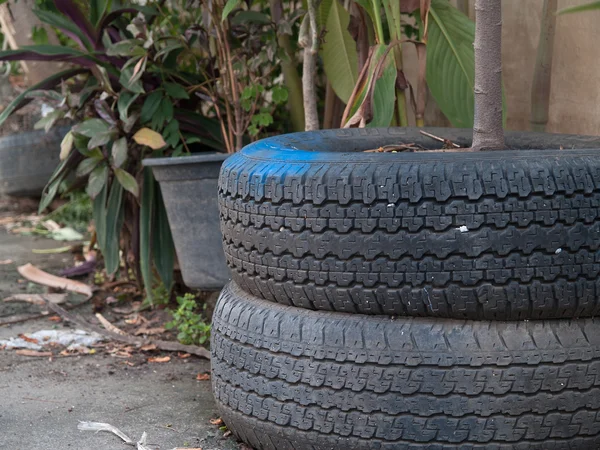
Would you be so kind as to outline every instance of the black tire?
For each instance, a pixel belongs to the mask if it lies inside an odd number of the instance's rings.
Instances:
[[[498,320],[589,317],[600,314],[600,139],[531,133],[507,133],[507,144],[512,148],[563,146],[570,149],[435,153],[365,153],[361,150],[395,142],[417,142],[425,146],[428,140],[413,129],[393,129],[331,130],[282,136],[257,142],[226,160],[221,172],[219,200],[225,252],[235,281],[246,291],[264,299],[310,309],[358,313]],[[435,129],[431,132],[465,144],[470,136],[461,130]],[[589,150],[572,148],[597,147]]]
[[[514,449],[531,450],[576,449],[600,449],[600,321],[593,319],[519,322],[484,322],[423,318],[393,318],[312,311],[275,304],[251,296],[232,283],[222,292],[214,314],[211,346],[213,390],[221,416],[230,430],[246,443],[260,450],[369,450]]]
[[[59,127],[50,130],[47,134],[44,130],[25,132],[0,138],[0,195],[23,196],[39,196],[59,163],[60,145],[64,136],[68,131],[70,127]]]

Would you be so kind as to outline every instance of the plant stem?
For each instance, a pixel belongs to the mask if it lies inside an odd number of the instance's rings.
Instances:
[[[286,87],[288,91],[288,107],[290,114],[292,125],[294,131],[301,131],[305,129],[303,100],[302,89],[302,80],[297,70],[297,66],[295,60],[295,54],[288,35],[284,34],[277,34],[278,45],[284,52],[284,56],[281,61],[281,67]],[[283,12],[282,0],[270,0],[270,6],[272,19],[277,25],[282,19],[282,10]]]
[[[379,44],[385,44],[385,37],[383,32],[383,28],[380,15],[380,4],[378,0],[371,0],[373,11],[373,15],[375,19],[375,24],[376,38]]]
[[[544,0],[540,34],[533,80],[531,95],[531,113],[530,120],[532,131],[544,132],[548,121],[549,103],[549,98],[551,86],[551,76],[553,56],[553,51],[556,23],[557,0]]]
[[[501,12],[501,0],[475,0],[476,21],[475,40],[474,46],[475,52],[475,84],[474,89],[475,109],[472,150],[495,149],[504,148],[504,136],[502,122],[502,77],[501,44],[502,19]]]
[[[304,97],[305,127],[306,131],[319,130],[316,89],[316,57],[319,45],[318,32],[316,21],[316,0],[308,0],[308,26],[305,21],[304,27],[308,27],[304,36],[301,36],[302,42],[304,49],[303,74],[302,82]]]

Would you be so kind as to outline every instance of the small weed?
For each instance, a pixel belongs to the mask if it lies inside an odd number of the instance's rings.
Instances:
[[[75,191],[65,194],[65,196],[68,200],[66,203],[47,215],[45,219],[51,219],[65,226],[67,226],[81,232],[86,232],[89,224],[92,218],[92,203],[90,198],[85,192],[79,191]]]
[[[210,324],[205,322],[204,317],[196,312],[197,308],[196,299],[195,295],[188,293],[181,297],[177,297],[177,301],[179,306],[176,310],[170,310],[173,320],[165,324],[165,329],[178,329],[177,339],[183,344],[190,345],[201,345],[207,342],[210,336]]]

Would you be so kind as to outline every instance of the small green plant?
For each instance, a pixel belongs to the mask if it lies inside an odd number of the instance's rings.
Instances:
[[[92,202],[88,195],[82,191],[73,191],[65,194],[64,195],[68,202],[46,215],[46,219],[51,219],[65,226],[71,227],[76,230],[82,232],[87,231],[88,226],[92,219]]]
[[[183,344],[190,345],[202,345],[209,339],[211,326],[208,322],[207,324],[202,314],[196,313],[197,309],[196,296],[187,292],[183,297],[177,297],[178,309],[170,311],[174,319],[164,325],[166,329],[172,329],[176,328],[178,331],[177,339]]]

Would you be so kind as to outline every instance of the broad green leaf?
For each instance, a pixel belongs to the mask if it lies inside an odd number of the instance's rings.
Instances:
[[[90,48],[91,44],[88,38],[76,24],[63,15],[51,11],[40,9],[35,9],[34,12],[41,21],[53,27],[58,28],[75,41],[83,48]]]
[[[102,120],[97,118],[93,118],[85,121],[77,125],[72,129],[74,133],[79,134],[91,138],[97,134],[108,132],[109,126],[106,122]]]
[[[240,25],[252,23],[261,25],[265,25],[271,23],[271,19],[268,15],[258,11],[247,10],[249,11],[240,11],[232,18],[231,23],[233,25]]]
[[[163,91],[157,90],[148,95],[144,101],[141,111],[140,119],[142,123],[146,123],[151,120],[158,109],[161,101],[163,97]]]
[[[227,0],[227,2],[224,7],[222,12],[222,16],[221,18],[223,22],[229,15],[241,2],[241,0]]]
[[[173,276],[175,257],[175,252],[173,240],[161,192],[159,184],[155,182],[154,229],[152,234],[153,246],[152,250],[154,263],[158,273],[165,287],[170,291],[173,283]]]
[[[382,63],[382,70],[380,78],[376,80],[373,97],[373,118],[367,127],[390,127],[394,114],[396,103],[395,87],[396,85],[397,71],[393,51],[389,51]],[[385,56],[386,46],[380,45],[376,51],[379,56],[375,61],[375,67],[381,61],[381,57]]]
[[[101,248],[104,258],[106,271],[110,276],[118,270],[120,261],[119,240],[122,226],[124,210],[122,203],[123,189],[121,185],[113,182],[111,187],[106,210],[106,235],[105,248]]]
[[[94,200],[93,203],[93,208],[92,212],[93,216],[96,233],[96,237],[99,249],[103,252],[106,247],[106,219],[107,215],[106,211],[107,193],[108,191],[107,186],[103,186],[101,190]]]
[[[157,150],[167,145],[163,138],[160,134],[148,128],[142,128],[135,133],[133,137],[135,142],[141,145],[145,145],[153,149],[153,150]]]
[[[105,164],[101,164],[94,169],[91,173],[88,180],[88,184],[86,188],[86,192],[90,198],[94,199],[100,192],[107,182],[108,168]]]
[[[133,73],[133,68],[127,67],[122,70],[119,79],[120,84],[126,89],[131,92],[140,94],[145,93],[141,82],[139,79],[132,81]]]
[[[76,177],[83,177],[91,173],[98,164],[100,160],[96,158],[86,158],[79,164],[76,170]]]
[[[557,14],[566,14],[600,9],[600,1],[596,1],[588,3],[581,5],[580,5],[564,8],[558,11]]]
[[[475,27],[473,22],[467,17],[445,0],[432,0],[430,11],[428,32],[426,80],[432,95],[443,113],[447,117],[454,127],[465,128],[472,128],[474,119],[474,51],[473,46]]]
[[[321,0],[321,1],[317,10],[317,15],[316,19],[319,30],[321,30],[325,28],[332,3],[335,0]]]
[[[272,101],[276,104],[285,104],[288,100],[288,91],[285,87],[281,86],[275,86],[272,90]]]
[[[119,113],[119,117],[121,121],[125,121],[128,116],[128,112],[129,108],[137,98],[140,95],[125,91],[120,93],[117,104],[117,108]]]
[[[131,193],[137,198],[139,194],[139,189],[138,184],[135,178],[130,174],[126,171],[120,168],[116,167],[115,166],[114,171],[115,175],[118,181],[123,187],[125,189]]]
[[[44,129],[47,133],[52,126],[56,123],[56,121],[64,117],[65,113],[63,110],[54,110],[46,115],[46,116],[41,118],[36,124],[35,122],[34,129],[38,130],[39,129]]]
[[[358,61],[356,49],[356,44],[352,38],[348,30],[349,20],[349,14],[337,0],[333,0],[331,4],[331,8],[327,17],[326,28],[327,32],[322,47],[321,55],[325,72],[330,83],[333,89],[338,96],[344,103],[348,102],[357,80]]]
[[[114,142],[112,146],[112,152],[113,164],[117,167],[121,167],[127,159],[127,140],[125,137],[121,137],[121,138]]]
[[[64,137],[61,143],[61,150],[59,158],[62,161],[66,159],[70,153],[73,147],[73,139],[74,141],[73,135],[71,131],[69,131]]]
[[[91,137],[88,143],[88,149],[93,149],[97,147],[101,147],[109,142],[113,139],[115,134],[115,130],[114,129],[98,133]]]
[[[166,92],[171,98],[176,99],[189,99],[189,95],[185,89],[181,85],[174,83],[165,82],[164,85]]]
[[[90,0],[90,19],[93,25],[97,26],[102,18],[105,14],[110,8],[111,0]]]
[[[155,191],[154,184],[154,179],[151,168],[145,167],[144,169],[142,191],[140,206],[139,226],[140,266],[141,271],[147,298],[152,305],[152,294],[152,276],[151,249],[152,225],[154,202],[154,195]]]

